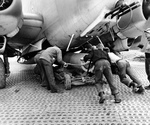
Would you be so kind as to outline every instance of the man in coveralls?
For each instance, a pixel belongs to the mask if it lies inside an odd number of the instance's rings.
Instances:
[[[61,48],[56,47],[58,46],[52,46],[54,47],[49,47],[41,53],[40,57],[39,58],[39,62],[38,62],[41,67],[42,71],[44,74],[45,79],[47,83],[47,88],[49,91],[50,89],[52,93],[61,93],[63,92],[56,84],[54,75],[53,70],[53,65],[55,61],[56,60],[60,65],[67,66],[67,65],[62,59],[62,53],[60,49]]]
[[[119,98],[119,93],[114,83],[113,75],[111,69],[110,64],[110,60],[107,52],[103,50],[103,46],[101,43],[96,46],[98,48],[93,50],[89,53],[90,54],[84,56],[84,60],[85,62],[89,60],[90,58],[93,64],[94,65],[95,65],[94,71],[95,77],[95,83],[98,93],[98,94],[100,97],[99,103],[104,103],[105,99],[104,94],[103,85],[104,83],[102,79],[103,79],[103,73],[106,78],[108,82],[109,86],[111,90],[111,94],[114,96],[115,102],[116,103],[120,103],[121,101],[120,96]]]
[[[147,76],[148,81],[150,82],[150,29],[149,29],[145,31],[145,35],[146,35],[148,41],[147,46],[145,49],[145,69]],[[150,83],[147,87],[146,85],[145,88],[146,90],[150,90]]]
[[[135,93],[142,94],[144,93],[144,88],[141,81],[138,77],[134,71],[131,67],[130,63],[127,60],[123,59],[114,53],[112,52],[108,52],[108,54],[112,64],[116,64],[116,65],[118,68],[118,72],[117,74],[119,75],[120,81],[130,88],[131,86],[132,88]]]

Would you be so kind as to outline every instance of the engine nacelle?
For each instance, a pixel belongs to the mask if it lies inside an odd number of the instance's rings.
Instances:
[[[0,3],[0,35],[5,35],[9,37],[12,37],[17,34],[23,23],[22,5],[22,4],[21,0],[1,0]]]
[[[125,14],[122,16],[121,17],[118,21],[116,26],[113,27],[113,28],[115,32],[118,36],[120,39],[133,38],[141,35],[146,28],[146,25],[145,25],[147,21],[143,13],[143,9],[141,4],[140,6],[133,10],[129,7],[129,12]]]
[[[150,18],[149,20],[150,14],[150,0],[144,0],[140,2],[142,3],[137,2],[134,6],[135,9],[132,9],[128,4],[127,6],[128,10],[127,8],[128,13],[126,13],[123,15],[117,20],[117,23],[114,27],[113,25],[113,30],[116,34],[118,37],[118,38],[114,43],[115,47],[113,49],[117,51],[128,50],[126,49],[133,48],[132,46],[140,45],[140,41],[142,46],[143,44],[142,40],[138,40],[138,43],[134,41],[134,45],[129,43],[128,38],[135,39],[139,37],[140,36],[142,36],[145,30],[150,27]]]

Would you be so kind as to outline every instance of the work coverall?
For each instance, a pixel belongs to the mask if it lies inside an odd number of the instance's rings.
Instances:
[[[126,60],[121,58],[112,52],[109,52],[108,54],[110,58],[111,62],[112,63],[116,63],[117,67],[118,65],[119,70],[118,74],[121,82],[125,84],[125,85],[129,87],[132,82],[134,82],[139,86],[143,85],[142,84],[141,80],[136,76],[136,74],[131,67],[130,63]]]
[[[149,52],[145,52],[145,70],[147,75],[147,79],[149,80],[150,83],[150,50]],[[150,87],[149,86],[149,88],[150,88]]]
[[[125,84],[126,86],[131,87],[132,87],[134,92],[136,93],[143,94],[144,90],[144,88],[143,88],[141,80],[139,79],[134,71],[131,67],[129,62],[127,60],[123,59],[116,55],[112,52],[109,52],[108,54],[110,58],[111,62],[112,63],[116,63],[116,64],[118,68],[118,74],[121,82]]]
[[[52,66],[56,59],[58,63],[64,65],[65,63],[62,59],[62,53],[60,49],[58,47],[54,46],[55,47],[50,47],[43,51],[39,58],[39,63],[44,73],[45,78],[48,84],[47,83],[47,88],[49,91],[50,89],[52,93],[56,92],[60,92],[58,91],[60,90],[56,84],[54,75],[53,70],[53,66]]]
[[[95,81],[96,87],[98,92],[101,93],[103,92],[103,73],[106,78],[108,82],[109,86],[111,90],[111,94],[114,95],[115,95],[119,92],[118,91],[114,83],[113,75],[112,74],[111,70],[110,63],[108,55],[108,53],[100,49],[95,49],[97,50],[92,50],[89,54],[84,56],[84,60],[85,62],[90,59],[92,59],[90,60],[94,63],[92,64],[95,65],[94,71],[95,75]]]
[[[149,28],[145,31],[145,35],[147,39],[146,45],[142,48],[142,51],[146,52],[145,53],[145,69],[147,76],[148,81],[150,82],[150,30]],[[149,85],[145,86],[145,89],[150,90],[150,84],[149,82]]]

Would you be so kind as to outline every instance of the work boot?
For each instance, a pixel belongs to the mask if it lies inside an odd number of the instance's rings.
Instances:
[[[135,93],[140,94],[144,94],[145,89],[144,88],[142,85],[137,87],[138,89],[139,90],[135,91]]]
[[[145,87],[146,90],[150,90],[150,85],[146,86]]]
[[[99,103],[101,104],[104,103],[105,99],[104,96],[104,92],[99,92],[98,96],[100,97]]]
[[[115,94],[114,93],[114,97],[115,103],[120,103],[121,101],[119,94],[119,92]]]
[[[41,84],[42,87],[47,87],[47,83],[48,84],[46,81],[42,81]]]
[[[136,87],[136,84],[133,82],[132,81],[129,85],[129,88],[133,87],[132,88]]]
[[[65,92],[61,89],[56,89],[58,90],[54,89],[50,91],[52,92],[50,93],[62,93]]]
[[[129,88],[132,88],[132,91],[135,92],[137,91],[137,86],[135,82],[134,84],[133,80],[129,85]]]

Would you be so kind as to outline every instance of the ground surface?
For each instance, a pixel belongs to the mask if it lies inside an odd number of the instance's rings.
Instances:
[[[144,57],[145,57],[144,53],[138,50],[132,50],[128,51],[125,51],[121,52],[123,58],[126,59],[127,59],[131,61],[144,62]]]
[[[0,91],[0,125],[150,125],[150,91],[146,91],[144,95],[133,94],[131,90],[124,85],[119,82],[118,76],[114,75],[115,82],[117,85],[121,95],[122,101],[120,104],[115,104],[113,98],[110,94],[108,90],[106,90],[106,95],[107,101],[102,105],[98,103],[99,98],[98,98],[96,90],[94,86],[80,86],[74,87],[70,90],[66,91],[62,94],[53,94],[49,91],[41,87],[39,77],[36,76],[33,71],[34,65],[21,65],[16,63],[16,60],[10,58],[11,68],[11,74],[7,81],[7,87]],[[135,51],[131,51],[123,54],[123,57],[129,59],[134,70],[137,75],[141,80],[144,85],[148,85],[144,68],[144,61],[141,61],[138,57],[138,61],[133,61],[134,55],[137,57],[142,53]]]

